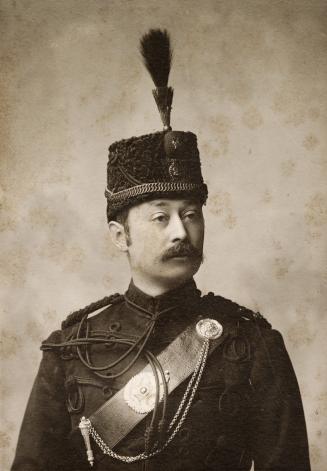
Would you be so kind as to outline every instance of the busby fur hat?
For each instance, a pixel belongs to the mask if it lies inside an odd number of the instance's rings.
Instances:
[[[150,74],[155,85],[153,93],[164,127],[163,131],[122,140],[114,143],[109,147],[109,158],[107,168],[107,188],[105,192],[107,200],[107,217],[109,221],[115,218],[118,213],[124,209],[147,199],[151,198],[180,196],[194,198],[204,204],[207,198],[207,187],[203,181],[196,135],[190,132],[172,131],[170,124],[170,118],[173,95],[173,89],[168,84],[172,55],[168,33],[160,30],[151,30],[140,40],[140,48],[144,63]]]

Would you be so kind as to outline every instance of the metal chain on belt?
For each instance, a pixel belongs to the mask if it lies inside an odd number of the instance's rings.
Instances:
[[[168,432],[172,431],[164,443],[164,444],[150,452],[144,452],[134,456],[129,456],[121,455],[115,452],[104,442],[95,429],[89,419],[85,419],[84,423],[87,428],[89,433],[100,448],[104,454],[106,454],[113,458],[117,459],[126,463],[132,463],[134,462],[148,459],[158,454],[165,449],[174,438],[181,428],[187,416],[200,382],[207,360],[209,349],[209,339],[206,338],[200,351],[199,357],[194,370],[178,408],[168,428]],[[177,425],[173,428],[177,421]]]

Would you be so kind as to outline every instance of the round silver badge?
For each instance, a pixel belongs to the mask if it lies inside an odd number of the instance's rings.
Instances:
[[[154,408],[156,392],[156,384],[154,376],[151,372],[142,372],[131,378],[124,388],[124,399],[128,406],[136,412],[142,414],[150,412]],[[160,379],[159,383],[160,387],[159,396],[159,400],[161,400],[163,396],[163,389],[162,382]],[[166,381],[169,382],[169,372],[165,372]]]
[[[219,338],[222,335],[223,331],[223,327],[218,321],[214,319],[207,318],[199,321],[196,325],[196,330],[199,336],[203,337],[202,338],[211,340]]]

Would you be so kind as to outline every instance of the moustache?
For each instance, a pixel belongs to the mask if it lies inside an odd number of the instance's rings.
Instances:
[[[176,244],[165,251],[162,256],[162,261],[166,261],[172,258],[177,257],[183,257],[185,256],[193,258],[202,258],[203,255],[202,252],[192,245],[190,242],[186,241],[181,241]]]

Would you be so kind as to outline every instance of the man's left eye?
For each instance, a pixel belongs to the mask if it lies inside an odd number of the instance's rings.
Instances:
[[[189,211],[185,213],[184,212],[183,218],[188,219],[194,219],[197,215],[198,214],[194,211]]]

